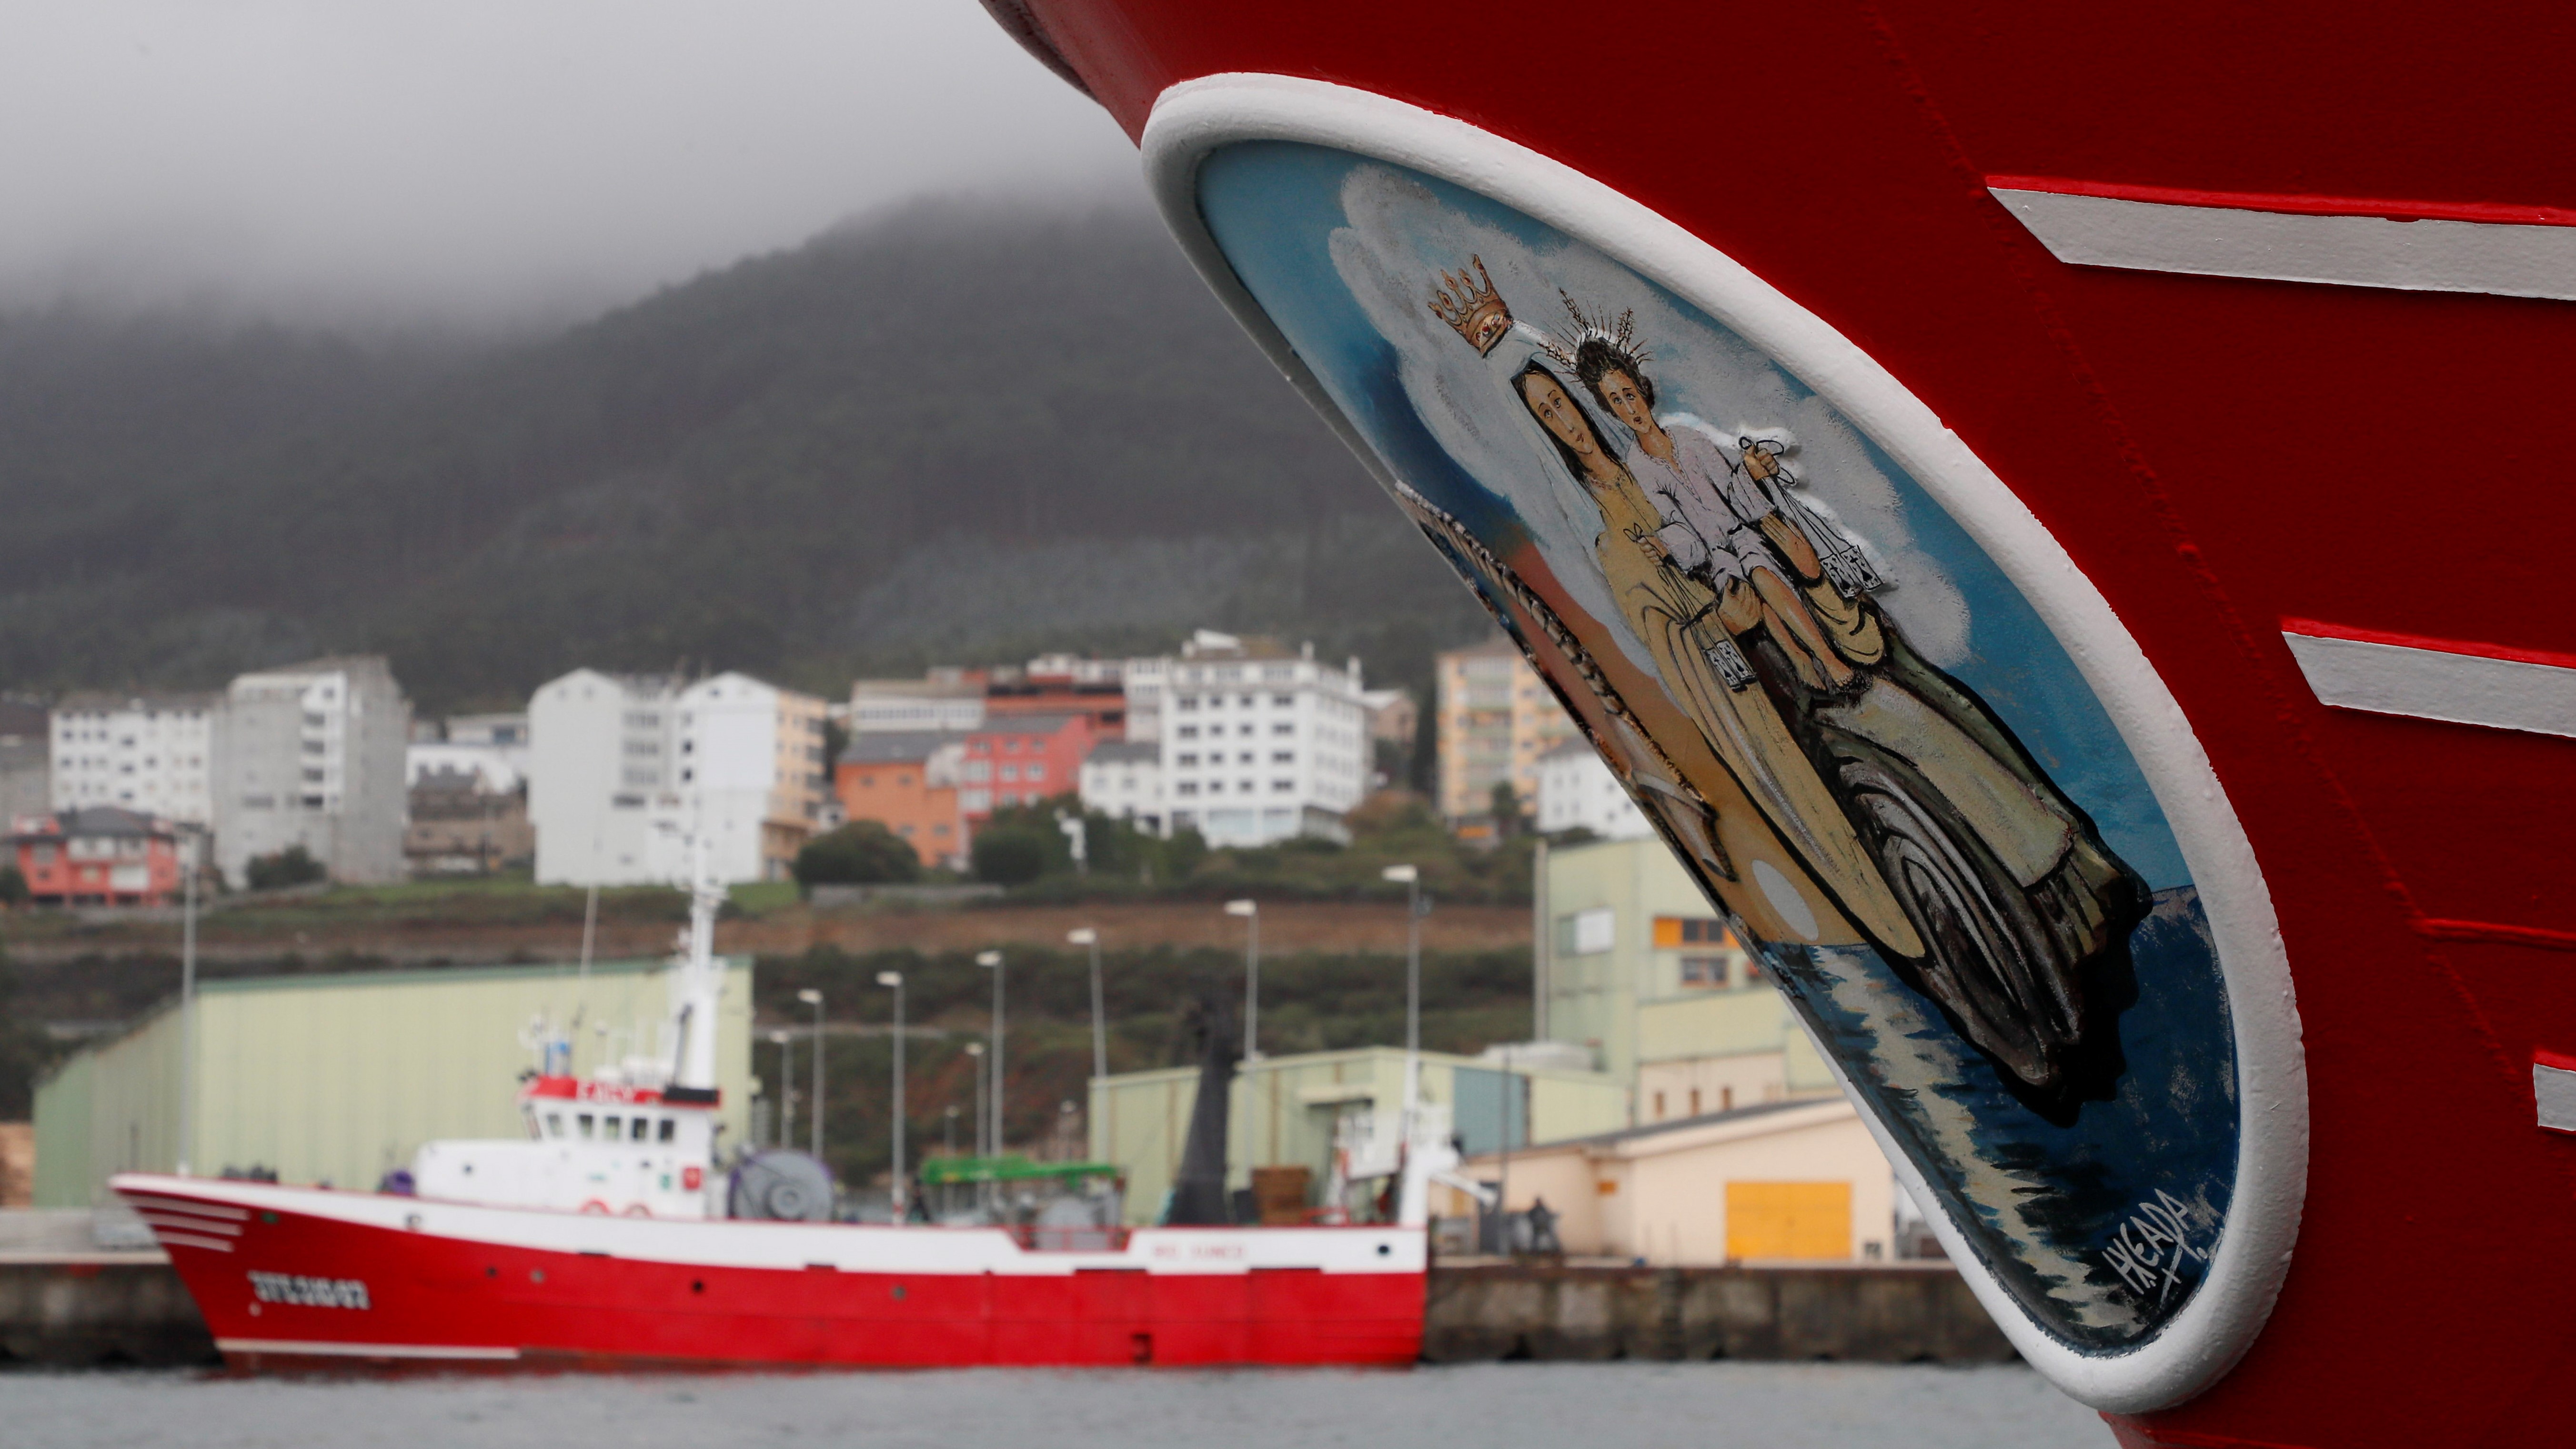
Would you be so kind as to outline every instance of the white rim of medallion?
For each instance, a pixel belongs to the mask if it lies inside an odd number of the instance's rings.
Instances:
[[[1953,515],[2029,600],[2103,703],[2154,792],[2194,878],[2220,954],[2239,1066],[2239,1155],[2231,1205],[2206,1276],[2185,1308],[2143,1344],[2105,1352],[2080,1352],[2041,1327],[1971,1249],[1945,1210],[1928,1216],[1963,1277],[2022,1356],[2072,1396],[2096,1409],[2132,1413],[2174,1405],[2213,1383],[2242,1358],[2268,1317],[2289,1264],[2305,1195],[2309,1123],[2300,1022],[2276,914],[2251,844],[2178,702],[2101,594],[2021,500],[1899,380],[1828,324],[1681,226],[1569,166],[1459,120],[1352,87],[1270,74],[1220,74],[1177,84],[1158,96],[1140,142],[1147,180],[1176,241],[1235,317],[1385,486],[1396,481],[1234,274],[1197,208],[1196,173],[1211,151],[1246,141],[1299,141],[1401,165],[1494,199],[1597,249],[1690,302],[1772,356],[1861,427]],[[1909,1193],[1926,1206],[1939,1200],[1827,1052],[1823,1053]]]

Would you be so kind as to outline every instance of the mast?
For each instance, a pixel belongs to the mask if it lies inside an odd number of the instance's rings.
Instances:
[[[678,958],[674,1019],[678,1041],[671,1081],[672,1087],[711,1090],[716,1086],[716,1010],[722,986],[722,970],[713,953],[714,921],[726,894],[714,877],[703,834],[693,833],[688,840],[690,916]]]

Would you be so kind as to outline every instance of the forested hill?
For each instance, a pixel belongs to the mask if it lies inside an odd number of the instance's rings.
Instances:
[[[1208,296],[1148,214],[923,205],[723,270],[537,342],[482,348],[54,314],[0,319],[0,687],[204,686],[239,669],[328,650],[383,650],[424,709],[506,705],[568,666],[743,668],[835,693],[855,670],[1010,657],[1038,648],[1161,648],[1196,623],[1277,632],[1369,658],[1380,675],[1420,676],[1428,650],[1477,636],[1479,615],[1352,460]]]

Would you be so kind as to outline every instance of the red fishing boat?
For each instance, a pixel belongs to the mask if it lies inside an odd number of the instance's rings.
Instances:
[[[2557,1309],[2576,1295],[2576,906],[2564,820],[2576,807],[2576,631],[2544,602],[2576,540],[2567,354],[2576,330],[2576,42],[2559,7],[1939,4],[1562,6],[1323,0],[1282,10],[1156,0],[986,0],[1003,27],[1133,136],[1173,233],[1212,287],[1520,642],[1791,998],[1971,1282],[2031,1363],[2106,1416],[2128,1446],[2519,1445],[2563,1438],[2576,1339]]]
[[[680,954],[668,1059],[643,1058],[576,1079],[565,1034],[539,1032],[540,1067],[520,1087],[524,1140],[429,1142],[416,1153],[407,1192],[366,1192],[153,1174],[120,1174],[110,1184],[151,1228],[196,1301],[228,1365],[240,1370],[409,1366],[439,1368],[868,1367],[1409,1364],[1420,1353],[1425,1287],[1424,1175],[1453,1163],[1444,1109],[1418,1113],[1413,1154],[1381,1148],[1346,1177],[1396,1180],[1394,1221],[1267,1227],[1125,1227],[1105,1173],[1091,1173],[1093,1190],[983,1213],[972,1226],[828,1222],[832,1184],[812,1158],[773,1150],[718,1163],[712,1031],[722,972],[712,954],[713,919],[724,895],[701,872]],[[1208,1145],[1184,1164],[1183,1181],[1222,1172],[1226,1032],[1208,1034],[1218,1044]]]

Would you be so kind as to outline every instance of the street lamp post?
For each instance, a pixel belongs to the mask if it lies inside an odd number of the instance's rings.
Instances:
[[[1068,932],[1067,943],[1088,947],[1089,953],[1093,1048],[1093,1076],[1096,1081],[1107,1076],[1105,1037],[1105,1019],[1099,935],[1095,928],[1085,927]]]
[[[996,949],[978,953],[977,964],[992,971],[994,988],[989,1071],[991,1075],[990,1102],[990,1132],[991,1156],[998,1157],[1004,1152],[1004,1108],[1003,1095],[1004,1077],[1005,975],[1003,954]]]
[[[793,1142],[793,1095],[792,1036],[784,1030],[770,1033],[769,1040],[779,1048],[778,1104],[779,1116],[773,1145],[785,1148]]]
[[[903,979],[901,972],[885,971],[877,974],[876,983],[893,990],[892,1145],[892,1186],[891,1201],[894,1223],[899,1226],[907,1220],[906,1131],[906,1048]]]
[[[988,1084],[983,1059],[986,1053],[985,1043],[967,1043],[964,1049],[972,1064],[975,1104],[974,1135],[974,1155],[979,1159],[987,1158],[987,1134],[990,1123],[986,1104]]]
[[[943,1117],[944,1129],[944,1155],[952,1158],[956,1156],[956,1125],[961,1109],[952,1103],[944,1109]]]
[[[809,1130],[811,1138],[810,1153],[818,1162],[822,1160],[824,1148],[824,1003],[822,994],[818,989],[808,988],[798,991],[798,1000],[813,1007],[815,1015],[811,1055],[812,1095]]]
[[[1258,1060],[1257,1037],[1258,1009],[1259,921],[1257,900],[1239,899],[1225,903],[1223,908],[1226,914],[1247,919],[1246,978],[1246,1004],[1243,1057],[1246,1064]]]
[[[181,1049],[179,1135],[176,1167],[177,1175],[189,1176],[194,1145],[196,1015],[195,1004],[197,891],[198,855],[202,840],[190,827],[182,827],[184,848],[181,855],[183,902]]]
[[[1386,881],[1407,884],[1407,1006],[1403,1100],[1405,1142],[1409,1149],[1419,1102],[1420,1078],[1420,925],[1427,906],[1420,888],[1420,872],[1413,863],[1386,867],[1381,875]]]

